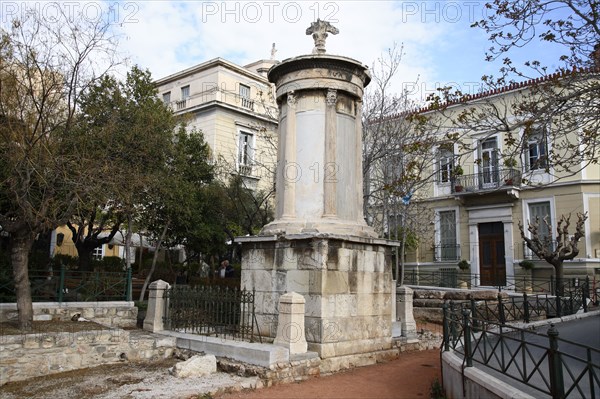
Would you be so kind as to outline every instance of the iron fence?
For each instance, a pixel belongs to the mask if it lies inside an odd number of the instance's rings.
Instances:
[[[575,398],[593,398],[600,394],[600,350],[559,338],[559,333],[552,324],[546,335],[473,316],[472,312],[463,306],[455,306],[444,303],[444,309],[442,350],[447,352],[451,349],[458,355],[463,357],[463,367],[472,367],[474,362],[485,366],[527,386],[550,396],[554,399]]]
[[[58,271],[48,270],[33,270],[29,272],[32,301],[37,302],[107,301],[120,300],[131,301],[131,287],[132,281],[131,268],[121,272],[94,271],[86,272],[74,270],[69,270],[63,265]],[[11,303],[16,301],[16,291],[13,277],[5,271],[0,276],[0,303]]]
[[[228,287],[212,286],[197,286],[193,287],[178,285],[167,290],[165,298],[167,302],[165,318],[165,329],[203,335],[211,335],[254,341],[255,335],[254,329],[258,330],[256,319],[254,302],[255,298],[255,291],[232,289]],[[262,342],[259,331],[258,333],[259,340]]]
[[[548,293],[554,295],[561,292],[570,292],[578,289],[583,285],[596,287],[600,285],[595,276],[591,279],[585,275],[574,277],[566,277],[559,281],[553,276],[546,278],[533,278],[527,275],[518,276],[507,280],[504,276],[495,279],[493,276],[486,281],[482,281],[482,275],[459,270],[453,267],[451,268],[441,268],[435,271],[406,270],[404,274],[404,279],[403,283],[408,285],[423,286],[445,287],[450,288],[466,288],[493,287],[501,291],[505,290],[514,291],[528,291],[540,293]],[[592,297],[596,295],[594,289],[591,293]]]

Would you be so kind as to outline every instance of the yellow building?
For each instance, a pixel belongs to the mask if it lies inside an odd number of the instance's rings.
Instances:
[[[534,260],[533,278],[549,278],[553,273],[552,266],[532,253],[521,238],[517,223],[522,222],[527,230],[528,221],[548,217],[552,229],[540,227],[541,234],[556,239],[557,220],[563,215],[571,215],[570,234],[573,234],[578,214],[587,212],[588,218],[584,225],[585,237],[580,240],[578,257],[564,263],[565,276],[586,276],[600,278],[600,165],[586,162],[585,157],[572,153],[562,154],[567,158],[576,159],[571,173],[553,168],[550,155],[566,149],[565,142],[582,143],[584,125],[568,131],[560,112],[544,124],[526,125],[515,123],[520,116],[514,115],[516,103],[532,93],[532,86],[541,82],[530,81],[501,89],[476,95],[434,111],[426,110],[422,114],[439,120],[454,121],[467,109],[482,111],[486,108],[504,116],[515,127],[508,131],[488,128],[457,130],[460,125],[443,122],[446,126],[440,130],[440,144],[432,155],[435,159],[434,180],[415,197],[430,211],[427,217],[423,216],[422,225],[429,226],[427,233],[420,237],[419,248],[407,257],[407,270],[424,272],[457,269],[457,262],[462,259],[469,260],[471,273],[476,275],[477,283],[483,286],[513,286],[524,272],[518,263],[525,259]],[[462,137],[462,145],[443,145],[448,133],[456,133]],[[552,129],[561,129],[560,143],[553,139]],[[508,146],[516,140],[520,147],[509,155]],[[460,164],[461,174],[454,172]],[[555,75],[547,80],[557,81]]]
[[[251,189],[272,190],[277,149],[276,134],[278,116],[273,94],[273,86],[267,81],[266,73],[271,66],[275,64],[276,60],[261,60],[242,67],[221,58],[215,58],[160,79],[155,82],[160,95],[164,102],[171,105],[176,115],[185,115],[190,127],[203,131],[206,142],[210,145],[214,159],[226,165],[224,179],[231,173],[242,175],[246,186]]]

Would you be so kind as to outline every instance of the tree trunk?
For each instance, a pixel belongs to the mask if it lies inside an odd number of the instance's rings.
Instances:
[[[79,267],[79,271],[89,272],[92,271],[92,251],[81,250],[78,248],[78,253],[79,261],[78,259]]]
[[[561,261],[557,261],[552,263],[554,267],[556,276],[556,290],[555,295],[560,296],[564,296],[564,275],[563,262]]]
[[[148,286],[150,282],[157,263],[158,256],[160,248],[168,229],[170,223],[168,221],[165,225],[156,245],[154,254],[152,262],[151,268],[147,275],[142,288],[139,300],[142,301],[144,300],[145,293]]]
[[[33,244],[34,239],[32,233],[16,233],[11,236],[11,262],[13,270],[13,274],[15,285],[19,328],[23,330],[30,331],[32,327],[33,315],[31,292],[30,282],[28,274],[28,269],[29,253]]]

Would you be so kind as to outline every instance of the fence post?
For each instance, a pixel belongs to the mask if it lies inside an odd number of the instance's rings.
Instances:
[[[474,332],[476,330],[478,326],[478,322],[476,316],[476,304],[474,299],[473,298],[472,294],[469,294],[470,303],[470,307],[472,318]]]
[[[443,312],[443,335],[444,347],[444,351],[449,351],[449,335],[448,314],[448,305],[446,301],[445,300],[442,306]]]
[[[582,304],[584,312],[584,313],[588,313],[587,299],[589,296],[589,287],[590,281],[589,276],[586,276],[585,282],[582,287]]]
[[[61,263],[60,270],[59,290],[58,297],[58,302],[61,303],[63,302],[63,298],[65,285],[65,266]]]
[[[470,311],[467,309],[463,309],[462,312],[463,317],[464,347],[466,362],[467,367],[473,367],[471,348],[471,331],[469,319]]]
[[[143,327],[144,330],[152,332],[163,331],[165,322],[164,317],[167,313],[168,308],[167,303],[167,298],[165,298],[167,291],[170,287],[170,285],[164,281],[160,280],[152,282],[149,286],[149,295],[147,312],[144,320]]]
[[[132,301],[132,272],[131,268],[127,268],[126,275],[126,301]]]
[[[560,354],[558,350],[558,340],[559,333],[553,322],[547,332],[549,339],[548,361],[550,381],[551,395],[553,399],[560,399],[564,398],[564,383],[562,369],[562,364]]]
[[[527,293],[524,292],[523,295],[523,307],[524,319],[525,323],[529,323],[530,322],[529,305],[528,300]]]
[[[498,293],[497,297],[498,301],[498,315],[500,324],[505,324],[506,320],[505,317],[504,306],[501,293]]]

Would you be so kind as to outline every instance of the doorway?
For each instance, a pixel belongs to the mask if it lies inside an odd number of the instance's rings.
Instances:
[[[484,286],[506,286],[506,271],[505,254],[504,231],[502,222],[493,222],[491,223],[482,223],[478,224],[479,240],[480,278],[480,284]]]

